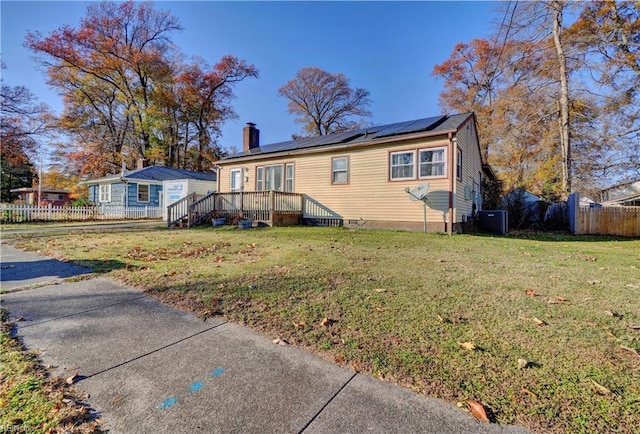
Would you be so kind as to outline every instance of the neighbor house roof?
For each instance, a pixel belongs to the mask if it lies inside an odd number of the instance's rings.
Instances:
[[[246,152],[244,151],[222,159],[219,163],[224,164],[225,161],[241,159],[249,159],[268,154],[287,153],[287,154],[339,146],[344,147],[372,145],[382,143],[392,138],[419,135],[423,137],[441,135],[457,131],[473,114],[469,112],[455,115],[442,115],[426,118],[364,128],[325,135],[263,145]]]
[[[10,192],[15,193],[28,193],[41,191],[43,193],[54,193],[63,194],[70,193],[70,191],[62,189],[50,188],[43,186],[41,188],[37,187],[24,187],[15,189],[11,189]]]
[[[207,173],[167,167],[161,166],[149,166],[144,168],[131,171],[127,171],[122,174],[111,175],[101,178],[85,181],[84,184],[96,184],[122,180],[131,181],[143,181],[160,183],[163,181],[189,179],[205,181],[216,181],[216,173]]]

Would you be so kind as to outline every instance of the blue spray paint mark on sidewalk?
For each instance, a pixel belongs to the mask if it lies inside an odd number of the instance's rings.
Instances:
[[[163,410],[171,407],[178,403],[178,398],[175,396],[171,396],[163,401],[160,405],[159,408]],[[195,381],[190,384],[189,388],[190,392],[194,393],[200,391],[205,385],[205,381]],[[219,367],[210,372],[211,377],[215,378],[219,376],[224,373],[224,367]]]
[[[177,401],[178,401],[176,397],[170,397],[161,403],[160,407],[161,409],[165,409],[170,407],[177,403]]]
[[[195,381],[197,382],[192,383],[190,387],[189,388],[191,392],[196,392],[200,390],[204,385],[204,383],[200,381]]]

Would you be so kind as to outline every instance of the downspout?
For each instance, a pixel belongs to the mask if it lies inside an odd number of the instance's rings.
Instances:
[[[448,166],[449,190],[449,217],[447,227],[447,231],[448,235],[452,235],[452,228],[454,223],[455,217],[454,195],[455,179],[455,153],[453,137],[453,133],[449,131],[448,135],[449,143],[449,162]]]

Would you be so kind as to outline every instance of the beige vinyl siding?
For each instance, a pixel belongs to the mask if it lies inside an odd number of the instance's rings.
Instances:
[[[476,183],[476,190],[479,194],[479,188],[481,168],[481,160],[480,151],[478,146],[477,135],[474,122],[470,118],[467,124],[463,125],[456,135],[457,143],[456,153],[460,149],[462,153],[462,179],[458,180],[455,176],[455,167],[453,175],[455,180],[455,192],[456,222],[462,221],[462,215],[471,216],[472,212],[473,199],[472,195],[467,201],[465,198],[465,186],[471,192],[474,187],[474,180]]]
[[[306,194],[309,200],[321,205],[324,209],[330,211],[334,217],[346,220],[365,220],[423,222],[423,203],[411,201],[408,194],[404,191],[406,187],[413,188],[425,181],[430,183],[429,196],[430,206],[427,213],[429,222],[444,223],[449,204],[448,195],[449,182],[447,177],[423,180],[417,178],[411,180],[389,181],[389,154],[396,151],[421,149],[432,147],[448,147],[449,143],[446,138],[435,139],[431,138],[400,143],[396,145],[383,144],[359,148],[328,150],[322,153],[305,154],[280,158],[263,158],[258,161],[230,162],[220,164],[222,168],[219,174],[221,192],[229,191],[230,171],[235,168],[247,168],[244,191],[255,191],[255,166],[294,163],[295,167],[294,182],[295,192]],[[332,157],[349,156],[349,182],[345,184],[332,184]],[[455,176],[455,167],[451,167],[447,161],[446,174]]]

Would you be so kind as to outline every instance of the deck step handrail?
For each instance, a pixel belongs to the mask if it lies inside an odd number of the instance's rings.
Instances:
[[[183,198],[167,206],[167,226],[172,227],[184,223],[189,227],[190,213],[190,205],[204,195],[192,193]]]
[[[189,207],[188,227],[196,226],[208,221],[210,221],[216,211],[215,204],[216,193],[212,192],[194,201]]]

